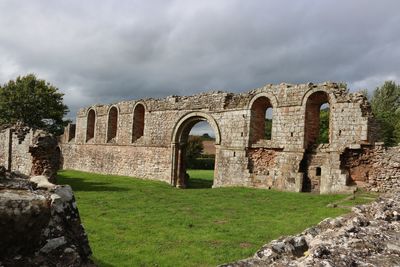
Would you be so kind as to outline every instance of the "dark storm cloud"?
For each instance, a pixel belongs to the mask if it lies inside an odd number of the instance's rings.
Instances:
[[[56,85],[66,94],[65,99],[74,115],[78,107],[98,103],[107,103],[125,99],[160,97],[173,94],[186,95],[212,89],[220,89],[230,91],[244,91],[270,83],[287,82],[291,83],[316,82],[328,80],[347,82],[353,89],[367,88],[371,90],[387,79],[400,80],[400,30],[399,1],[289,1],[236,1],[232,0],[210,1],[50,1],[0,1],[0,82],[4,83],[18,75],[32,72]]]

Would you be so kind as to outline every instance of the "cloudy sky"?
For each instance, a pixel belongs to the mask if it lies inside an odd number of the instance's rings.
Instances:
[[[63,1],[59,0],[31,1],[0,0],[0,83],[3,84],[19,75],[34,73],[52,83],[65,93],[65,100],[71,111],[68,117],[74,117],[78,108],[96,103],[109,103],[121,100],[174,95],[187,95],[214,89],[235,92],[247,91],[267,83],[290,83],[319,82],[328,80],[347,82],[351,90],[366,88],[372,90],[386,80],[400,81],[400,0],[367,1],[363,0],[258,0],[232,0],[170,1],[164,0],[116,1]]]

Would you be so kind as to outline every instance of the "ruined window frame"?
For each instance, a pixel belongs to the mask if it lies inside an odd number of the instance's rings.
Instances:
[[[249,108],[251,113],[250,118],[250,129],[249,138],[250,144],[255,144],[263,140],[268,141],[273,141],[274,120],[274,116],[276,104],[272,96],[264,94],[260,94],[253,97],[250,103]],[[271,122],[270,138],[268,140],[266,137],[266,133],[265,125],[266,127],[267,110],[271,108],[272,111]],[[258,119],[261,121],[261,117],[262,117],[262,127],[259,126],[259,121],[256,120]],[[254,130],[254,125],[258,125],[255,132]],[[255,105],[262,105],[262,107],[255,107]],[[261,101],[265,101],[264,105]],[[259,111],[262,110],[262,114],[260,117],[261,112]],[[260,114],[253,114],[259,112]],[[262,103],[256,103],[260,102]]]
[[[97,115],[97,114],[94,108],[90,108],[87,113],[86,120],[86,131],[85,142],[87,143],[91,140],[95,140],[96,134]],[[89,126],[90,120],[89,115],[90,117],[91,112],[93,112],[93,125],[91,128],[93,129],[92,133],[93,132],[92,136],[89,139]]]
[[[322,90],[316,90],[311,92],[308,96],[304,98],[305,101],[303,102],[304,108],[304,136],[303,145],[304,149],[310,149],[317,146],[322,144],[329,145],[332,143],[332,123],[331,119],[332,113],[332,98],[328,91]],[[328,143],[320,143],[317,141],[320,137],[321,119],[320,121],[321,115],[321,107],[326,104],[328,104],[329,108],[328,134]],[[310,101],[315,101],[312,99],[313,97],[317,98],[319,93],[325,96],[322,101],[317,101],[317,103],[310,103]],[[318,117],[318,131],[313,131],[309,129],[315,129],[314,125],[309,122]],[[310,117],[310,115],[313,111],[314,107],[318,114],[313,117]]]
[[[67,127],[68,132],[66,133],[68,134],[67,138],[67,140],[68,138],[67,143],[72,142],[76,137],[76,124],[69,123]]]
[[[144,136],[146,124],[145,122],[146,116],[146,110],[147,110],[146,106],[143,102],[139,102],[134,105],[133,111],[132,124],[131,132],[132,130],[131,139],[131,143],[135,143],[139,139]],[[137,128],[141,128],[140,134],[137,134],[137,132],[135,132]],[[143,109],[143,111],[138,111],[139,107]],[[138,118],[138,115],[141,115],[141,118]],[[137,113],[140,112],[140,114]]]
[[[118,107],[114,105],[113,105],[109,107],[107,119],[106,138],[106,143],[111,143],[112,139],[116,140],[112,143],[116,143],[118,138],[118,125],[120,112]],[[115,134],[111,138],[110,133],[110,118],[111,112],[112,110],[116,110],[115,129],[114,128]]]

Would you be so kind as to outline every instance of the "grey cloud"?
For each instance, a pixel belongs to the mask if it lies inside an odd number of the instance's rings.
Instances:
[[[220,89],[230,91],[244,91],[270,83],[287,82],[291,83],[316,82],[327,80],[345,81],[354,89],[364,88],[373,89],[387,79],[400,80],[400,37],[399,33],[400,17],[398,13],[400,1],[320,1],[314,0],[292,1],[180,1],[30,1],[23,4],[13,1],[1,1],[0,9],[0,82],[4,83],[18,75],[33,72],[53,83],[66,93],[65,99],[73,117],[77,108],[99,102],[106,103],[120,100],[181,94],[187,95],[210,89]]]

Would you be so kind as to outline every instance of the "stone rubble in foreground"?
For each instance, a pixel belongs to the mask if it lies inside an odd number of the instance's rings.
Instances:
[[[71,266],[95,266],[89,258],[91,254],[87,236],[81,223],[79,213],[71,187],[67,185],[55,185],[50,183],[42,177],[29,177],[19,174],[7,172],[4,167],[0,166],[0,266]]]
[[[372,203],[353,207],[351,213],[334,219],[329,218],[322,221],[316,226],[307,229],[299,235],[279,238],[265,245],[250,258],[231,263],[220,265],[222,267],[267,266],[378,266],[383,267],[400,266],[400,190],[396,189],[393,191],[382,195]]]

